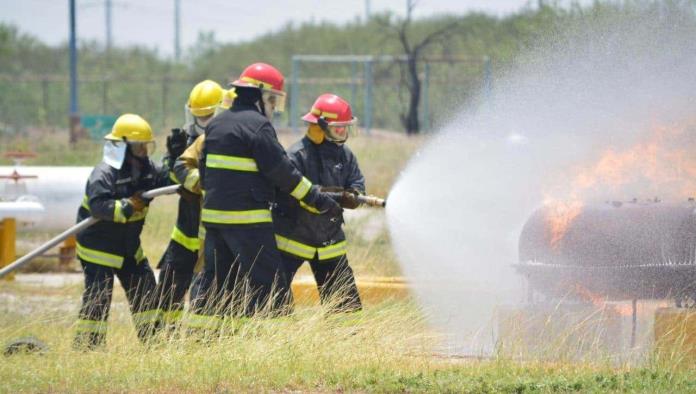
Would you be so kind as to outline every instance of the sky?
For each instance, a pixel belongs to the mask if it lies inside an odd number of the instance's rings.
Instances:
[[[181,5],[181,48],[185,49],[195,43],[200,31],[213,31],[218,42],[233,42],[246,41],[270,31],[276,30],[290,22],[294,23],[327,21],[337,23],[344,23],[365,17],[368,6],[372,14],[388,11],[403,15],[408,0],[179,0]],[[114,46],[138,45],[155,48],[164,56],[171,56],[174,51],[174,0],[112,0],[112,38]],[[18,26],[22,32],[29,33],[52,46],[68,41],[68,0],[0,0],[0,21]],[[418,0],[414,13],[415,18],[441,14],[462,14],[472,11],[482,11],[498,15],[505,15],[530,4],[536,4],[537,0]],[[80,40],[106,41],[105,0],[77,0],[77,33]]]

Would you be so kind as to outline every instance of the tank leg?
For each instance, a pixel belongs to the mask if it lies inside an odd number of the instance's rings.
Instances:
[[[637,315],[637,299],[633,299],[632,302],[632,320],[631,341],[631,348],[635,348],[636,342],[636,337]]]
[[[527,303],[529,304],[533,304],[534,302],[534,291],[529,281],[527,281]]]

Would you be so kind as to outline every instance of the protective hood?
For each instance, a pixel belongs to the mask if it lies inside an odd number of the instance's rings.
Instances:
[[[103,155],[103,161],[107,164],[115,169],[120,170],[122,167],[125,159],[127,148],[127,143],[123,141],[106,140],[104,144]]]

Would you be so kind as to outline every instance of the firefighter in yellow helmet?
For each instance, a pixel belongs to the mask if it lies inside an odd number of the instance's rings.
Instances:
[[[145,191],[168,185],[167,169],[154,164],[149,158],[155,147],[152,129],[146,120],[136,114],[124,114],[117,119],[110,134],[105,137],[103,161],[94,168],[87,182],[84,199],[78,211],[78,222],[92,216],[101,220],[77,235],[77,252],[85,277],[85,284],[75,340],[75,347],[90,349],[104,344],[115,275],[125,290],[139,338],[144,341],[155,332],[158,322],[158,312],[154,303],[155,277],[141,247],[140,238],[149,203],[140,195]]]
[[[172,232],[170,242],[158,265],[160,271],[157,292],[159,299],[158,304],[163,313],[162,318],[165,324],[172,326],[177,323],[183,310],[185,295],[192,282],[201,244],[199,231],[200,217],[200,199],[198,194],[182,191],[179,199],[177,220]],[[234,93],[223,89],[217,82],[206,80],[195,85],[191,91],[186,105],[188,122],[184,127],[185,132],[175,128],[167,143],[171,175],[176,182],[190,188],[191,183],[197,181],[197,170],[184,167],[173,167],[179,156],[198,139],[202,140],[206,126],[221,109]]]

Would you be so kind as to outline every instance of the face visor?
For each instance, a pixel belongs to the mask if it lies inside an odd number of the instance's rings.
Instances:
[[[280,113],[284,112],[285,108],[286,95],[285,92],[275,90],[271,89],[262,89],[262,99],[263,99],[266,112],[270,114],[275,113]]]
[[[136,157],[141,158],[146,158],[150,156],[155,152],[156,146],[155,141],[147,141],[143,142],[137,141],[129,141],[127,143],[131,153]]]
[[[185,104],[184,109],[185,120],[184,123],[184,127],[185,129],[189,128],[186,126],[193,124],[194,124],[195,118],[191,112],[189,107],[188,104]]]
[[[327,140],[339,144],[345,143],[349,136],[354,136],[358,135],[357,118],[354,117],[352,120],[344,122],[328,122],[323,118],[318,118],[318,124],[324,132]]]

